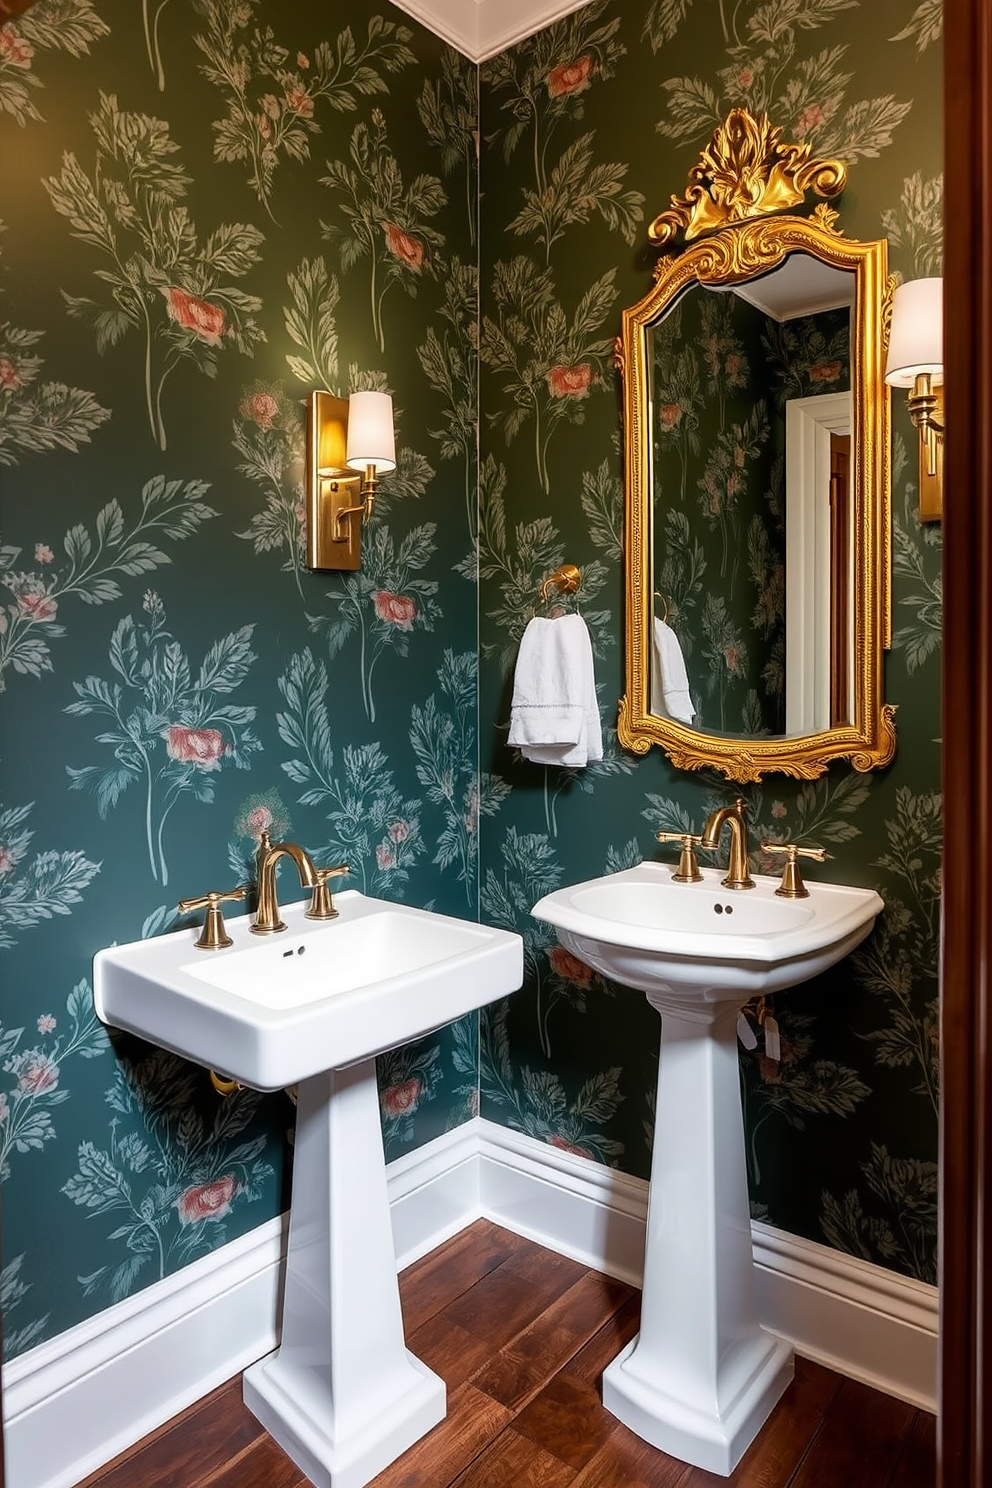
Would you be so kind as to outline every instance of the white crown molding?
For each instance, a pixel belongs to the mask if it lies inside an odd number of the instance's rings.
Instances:
[[[276,1219],[13,1360],[3,1369],[8,1488],[68,1488],[275,1347],[286,1230],[284,1219]],[[394,1239],[399,1271],[481,1216],[633,1285],[641,1284],[648,1184],[478,1118],[390,1164],[387,1170]],[[937,1350],[937,1289],[815,1243],[754,1223],[752,1227],[759,1317],[763,1325],[788,1340],[805,1356],[926,1410],[935,1410]]]
[[[589,0],[391,0],[397,6],[476,63],[482,62],[589,3]]]

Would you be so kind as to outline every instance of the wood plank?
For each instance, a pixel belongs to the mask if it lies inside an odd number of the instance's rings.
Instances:
[[[619,1422],[615,1422],[613,1429],[606,1441],[572,1480],[571,1488],[632,1488],[685,1488],[689,1468],[643,1441]],[[836,1488],[847,1488],[846,1484],[837,1483]]]
[[[412,1334],[407,1334],[407,1347],[420,1359],[443,1378],[450,1391],[471,1378],[492,1356],[492,1347],[488,1340],[464,1329],[441,1312],[426,1322]]]
[[[598,1273],[586,1270],[574,1284],[498,1351],[473,1378],[474,1385],[517,1412],[538,1392],[544,1383],[568,1362],[629,1295],[629,1288]]]
[[[911,1406],[846,1378],[840,1387],[810,1448],[793,1480],[792,1488],[823,1488],[827,1484],[842,1484],[844,1488],[887,1488],[896,1466],[903,1442],[910,1430],[915,1412]]]
[[[449,1241],[411,1265],[400,1275],[399,1284],[405,1329],[408,1335],[492,1271],[507,1263],[522,1249],[533,1247],[531,1243],[483,1218],[461,1231]]]
[[[508,1409],[468,1384],[463,1384],[449,1395],[447,1418],[374,1479],[369,1488],[431,1488],[444,1488],[495,1439],[512,1418]]]
[[[90,1488],[99,1482],[100,1488],[132,1488],[140,1482],[142,1488],[172,1488],[178,1483],[193,1485],[224,1467],[265,1435],[263,1428],[243,1403],[241,1377],[237,1376],[86,1479],[78,1488]]]
[[[905,1443],[889,1488],[933,1488],[936,1481],[936,1445],[937,1423],[934,1415],[918,1410],[909,1435]]]
[[[443,1315],[453,1323],[487,1342],[493,1351],[498,1350],[537,1317],[553,1299],[538,1285],[515,1275],[504,1266],[485,1277],[443,1310]]]
[[[519,1434],[577,1471],[586,1465],[612,1434],[617,1421],[602,1405],[599,1389],[591,1383],[563,1372],[555,1376],[534,1398],[517,1417],[513,1427]]]
[[[176,1478],[174,1484],[187,1488],[223,1488],[312,1488],[312,1483],[270,1437],[263,1435],[252,1447],[217,1471],[197,1479]],[[143,1479],[139,1488],[148,1488]],[[136,1488],[135,1482],[132,1478],[132,1488]]]
[[[558,1458],[544,1452],[532,1442],[523,1438],[510,1428],[501,1433],[494,1443],[455,1479],[454,1488],[568,1488],[574,1478],[574,1472]],[[420,1488],[428,1481],[421,1479]],[[431,1479],[431,1488],[438,1488]]]
[[[640,1317],[640,1292],[632,1292],[631,1297],[598,1331],[568,1365],[567,1372],[570,1377],[598,1386],[604,1369],[626,1346],[638,1332]]]

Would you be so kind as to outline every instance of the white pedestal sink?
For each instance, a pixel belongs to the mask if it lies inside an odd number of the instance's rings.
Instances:
[[[282,909],[287,929],[262,940],[251,937],[247,917],[229,922],[232,947],[211,952],[194,950],[192,930],[103,950],[94,958],[94,1004],[101,1019],[264,1091],[300,1086],[281,1346],[245,1373],[244,1399],[265,1427],[318,1488],[360,1488],[442,1419],[446,1408],[444,1383],[405,1348],[388,1202],[374,1055],[423,1035],[517,989],[522,979],[522,941],[515,934],[345,892],[334,895],[340,918],[323,924],[304,919],[302,903]]]
[[[722,888],[718,870],[705,870],[702,883],[676,884],[666,866],[643,862],[639,867],[557,891],[535,904],[532,914],[553,924],[563,946],[608,977],[643,991],[663,1017],[649,1202],[640,1334],[603,1373],[603,1400],[607,1408],[637,1434],[672,1456],[728,1477],[792,1377],[792,1348],[760,1328],[756,1312],[735,1023],[741,1006],[756,993],[780,991],[822,971],[848,953],[867,935],[883,903],[875,891],[812,883],[808,900],[785,900],[774,895],[779,879],[756,877],[756,889],[736,892]]]

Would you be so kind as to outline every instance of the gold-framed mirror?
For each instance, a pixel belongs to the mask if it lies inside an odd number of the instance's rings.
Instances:
[[[690,173],[688,190],[653,221],[648,235],[662,247],[682,232],[687,245],[659,259],[651,292],[624,313],[616,358],[622,376],[625,450],[625,696],[620,700],[618,738],[638,754],[658,743],[681,768],[714,767],[736,782],[755,781],[771,771],[812,779],[837,758],[866,771],[887,764],[895,752],[894,711],[883,698],[883,657],[890,638],[890,395],[883,376],[893,283],[888,274],[886,240],[863,242],[845,237],[826,201],[805,217],[783,211],[804,201],[807,190],[834,197],[846,182],[844,163],[812,159],[808,145],[784,145],[768,120],[734,109]]]

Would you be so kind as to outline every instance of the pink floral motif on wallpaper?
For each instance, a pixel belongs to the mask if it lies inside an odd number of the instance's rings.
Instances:
[[[170,759],[191,764],[205,770],[215,770],[219,768],[222,757],[227,751],[223,736],[218,729],[199,729],[181,725],[171,725],[161,733],[166,742],[166,750]]]
[[[210,346],[220,346],[225,326],[225,314],[222,308],[201,299],[177,287],[162,288],[162,293],[166,299],[166,306],[169,319],[185,330],[190,330]]]
[[[206,1221],[218,1221],[229,1213],[236,1193],[237,1184],[234,1175],[226,1174],[210,1182],[189,1187],[175,1201],[180,1223],[184,1226]]]
[[[595,68],[594,58],[587,54],[577,58],[573,61],[556,66],[547,74],[547,88],[550,97],[555,98],[582,92],[589,87]]]
[[[579,399],[587,397],[594,378],[594,372],[590,363],[581,363],[571,366],[556,366],[548,370],[546,376],[549,389],[553,397],[569,397]]]
[[[415,602],[411,597],[397,594],[387,591],[376,591],[371,595],[377,618],[395,626],[404,631],[411,631],[417,611]]]

